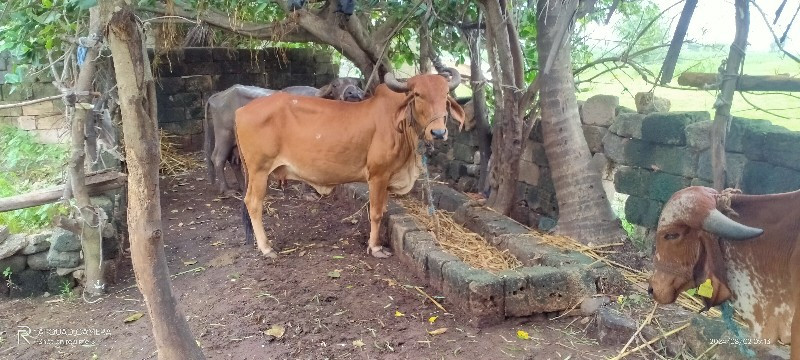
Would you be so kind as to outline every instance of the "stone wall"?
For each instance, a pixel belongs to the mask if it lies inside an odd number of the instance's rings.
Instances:
[[[285,49],[271,48],[260,50],[217,48],[187,48],[166,53],[154,59],[152,51],[149,56],[153,59],[157,85],[159,126],[165,131],[175,136],[176,143],[188,152],[202,149],[204,106],[208,97],[235,84],[250,85],[273,89],[280,89],[290,86],[302,85],[320,87],[327,84],[338,75],[338,64],[333,63],[330,53],[305,49]]]
[[[42,143],[62,143],[68,141],[67,126],[63,113],[64,103],[58,99],[20,107],[5,109],[0,109],[0,125],[12,125],[30,132]],[[4,75],[12,70],[8,53],[0,53],[0,105],[47,97],[60,94],[47,75],[36,76],[31,82],[13,85],[5,83]]]
[[[676,190],[692,185],[711,186],[710,135],[711,116],[707,111],[687,112],[649,112],[668,108],[668,102],[656,98],[657,106],[642,106],[641,113],[620,106],[616,96],[597,95],[581,103],[581,119],[584,134],[593,157],[592,168],[602,174],[605,189],[610,200],[617,192],[628,195],[624,210],[627,221],[648,229],[655,229],[662,206]],[[793,132],[765,121],[733,117],[726,145],[726,156],[728,175],[727,186],[741,189],[748,194],[778,193],[800,189],[800,132]],[[518,194],[521,204],[512,215],[517,220],[547,230],[553,226],[558,215],[558,207],[547,161],[542,143],[541,130],[537,125],[524,145],[520,167]],[[450,136],[430,162],[443,172],[443,177],[462,191],[476,191],[479,157],[477,144],[471,132],[460,133],[451,123]]]

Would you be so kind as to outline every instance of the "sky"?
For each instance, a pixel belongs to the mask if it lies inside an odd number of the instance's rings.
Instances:
[[[735,30],[734,5],[733,0],[700,0],[693,16],[686,38],[706,44],[729,44],[734,40]],[[748,36],[749,51],[761,52],[769,50],[774,41],[768,26],[755,6],[751,5],[751,11],[750,30]],[[784,48],[796,54],[800,52],[800,15],[798,15],[785,43]],[[773,26],[777,35],[781,36],[798,5],[798,1],[789,1],[786,6],[777,24]],[[594,38],[614,38],[613,22],[622,20],[622,15],[616,14],[608,26],[597,25],[591,32]],[[771,24],[774,19],[774,13],[783,0],[756,0],[756,4],[763,10]],[[665,17],[671,25],[670,32],[670,39],[683,6],[682,2],[666,12]],[[651,0],[662,9],[667,8],[677,2],[677,0]]]

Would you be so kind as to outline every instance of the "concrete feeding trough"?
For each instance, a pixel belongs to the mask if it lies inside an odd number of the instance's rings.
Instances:
[[[577,252],[564,250],[541,243],[542,239],[512,219],[489,209],[473,206],[468,197],[446,186],[433,185],[434,207],[453,212],[455,222],[478,234],[500,250],[509,250],[523,265],[513,270],[489,271],[471,266],[439,246],[433,234],[420,224],[395,200],[390,200],[382,227],[384,243],[389,243],[397,256],[426,279],[431,286],[442,293],[446,299],[478,326],[495,324],[507,318],[528,316],[539,313],[553,313],[579,308],[584,300],[599,294],[622,292],[627,285],[626,280],[617,270]],[[337,194],[344,200],[357,202],[358,207],[368,200],[368,186],[360,184],[345,184]]]

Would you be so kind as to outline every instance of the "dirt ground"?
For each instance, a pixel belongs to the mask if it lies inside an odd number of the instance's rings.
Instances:
[[[563,318],[549,321],[545,316],[510,320],[499,325],[478,329],[457,314],[444,313],[411,286],[419,286],[431,296],[440,295],[395,258],[380,261],[365,254],[368,224],[364,210],[357,214],[358,207],[335,203],[335,199],[306,200],[295,184],[282,191],[271,190],[273,215],[265,215],[268,231],[281,256],[275,260],[263,259],[253,245],[242,245],[239,199],[218,199],[204,175],[198,171],[182,177],[162,179],[162,209],[167,258],[173,278],[173,290],[197,340],[209,359],[599,359],[615,355],[619,349],[601,346],[585,334],[591,318]],[[0,301],[0,359],[156,359],[151,326],[143,299],[136,287],[127,251],[116,283],[102,300],[93,304],[60,295]],[[18,339],[19,326],[44,331],[37,339]],[[137,313],[145,313],[140,319],[126,324],[125,319]],[[521,329],[531,337],[525,341],[517,336]],[[66,340],[89,342],[83,345],[65,344]],[[446,298],[441,301],[446,309],[453,307]],[[445,327],[444,334],[429,334]],[[83,328],[93,332],[84,336]]]

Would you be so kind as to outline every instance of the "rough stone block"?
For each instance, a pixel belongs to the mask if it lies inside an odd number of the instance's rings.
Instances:
[[[0,242],[0,259],[6,258],[16,253],[27,246],[29,242],[29,240],[27,236],[23,234],[11,234],[4,241]]]
[[[48,256],[48,252],[40,252],[27,257],[27,263],[28,267],[34,270],[48,270],[54,268],[50,264],[47,258]]]
[[[222,75],[215,77],[215,91],[222,91],[234,85],[241,83],[242,77],[240,74],[228,74]]]
[[[590,125],[582,125],[583,133],[589,148],[592,153],[599,153],[603,152],[603,145],[602,141],[605,136],[609,130],[605,127],[596,126]]]
[[[25,130],[35,130],[36,128],[36,117],[34,116],[28,116],[24,115],[17,118],[17,125],[20,129]]]
[[[609,346],[616,346],[625,344],[639,327],[635,321],[609,306],[605,306],[598,309],[596,313],[596,324],[594,328],[595,332],[594,336],[602,345]]]
[[[636,196],[644,198],[648,197],[653,178],[653,172],[649,170],[635,167],[624,166],[620,166],[616,172],[614,178],[614,183],[616,191],[622,193]]]
[[[429,252],[437,248],[434,237],[427,231],[415,231],[411,232],[407,232],[404,237],[403,251],[413,262],[416,268],[422,272],[423,276],[427,277],[427,256]]]
[[[165,107],[202,107],[201,99],[201,95],[199,93],[186,92],[182,93],[179,93],[168,96],[164,104],[161,104]]]
[[[213,90],[213,81],[210,75],[197,75],[195,76],[188,76],[183,78],[185,91],[193,93],[206,92]]]
[[[451,188],[448,186],[440,184],[432,184],[432,190],[434,201],[438,209],[441,209],[452,212],[457,210],[462,205],[469,201],[469,198],[464,194]]]
[[[547,312],[562,311],[570,308],[582,298],[587,295],[586,290],[582,285],[582,281],[576,273],[570,267],[558,268],[546,266],[538,266],[534,267],[525,267],[517,270],[523,273],[526,279],[526,288],[516,290],[520,292],[526,292],[526,297],[530,314]]]
[[[172,62],[170,63],[162,63],[158,65],[155,74],[158,78],[177,77],[193,75],[197,74],[193,66],[190,67],[189,65],[181,62]]]
[[[90,201],[92,205],[102,208],[109,217],[113,214],[114,206],[113,200],[110,197],[103,195],[96,196],[90,197]]]
[[[662,144],[683,146],[686,145],[686,126],[693,123],[710,120],[709,112],[701,111],[695,112],[682,112],[660,113],[653,113],[648,115],[643,119],[642,126],[642,139],[650,142]]]
[[[187,66],[191,74],[196,75],[216,75],[222,73],[221,68],[219,63],[211,62],[201,62],[197,63],[194,63]],[[190,75],[189,73],[184,75]]]
[[[505,234],[521,234],[528,233],[527,229],[515,221],[497,212],[480,207],[463,206],[455,212],[453,219],[470,230],[477,233],[486,239]]]
[[[649,92],[640,92],[635,95],[635,103],[638,113],[643,114],[648,114],[656,112],[668,112],[672,103],[667,99],[654,96],[654,94]]]
[[[14,255],[0,260],[0,273],[5,272],[8,268],[12,274],[18,273],[22,271],[26,268],[27,260],[28,256],[22,255]]]
[[[49,130],[35,130],[31,131],[36,138],[37,142],[45,144],[51,144],[66,143],[69,138],[67,135],[69,129],[51,129]]]
[[[66,290],[71,289],[75,287],[75,280],[73,276],[69,275],[61,276],[54,272],[51,272],[47,274],[45,282],[47,291],[52,294],[60,294]]]
[[[443,264],[443,291],[446,297],[462,299],[463,303],[462,308],[477,325],[485,325],[501,321],[504,315],[503,279],[486,271],[473,268],[462,262],[451,261]]]
[[[596,264],[588,268],[584,276],[585,277],[584,281],[591,287],[593,283],[596,292],[601,294],[614,295],[622,294],[628,291],[631,283],[616,269],[610,266],[605,266]]]
[[[772,164],[785,167],[796,170],[800,170],[800,132],[787,132],[777,132],[767,133],[764,145],[763,152],[766,158],[765,160]]]
[[[187,121],[187,112],[186,108],[182,107],[172,107],[164,108],[160,107],[158,115],[159,124],[163,125],[163,124],[176,122],[181,123]]]
[[[444,281],[443,268],[446,263],[453,262],[462,262],[459,258],[442,250],[434,249],[428,252],[426,267],[430,284],[436,288],[442,290],[444,285],[443,282]]]
[[[81,263],[80,252],[78,251],[71,251],[67,252],[55,251],[53,247],[51,247],[47,254],[47,260],[51,267],[56,268],[72,268],[76,267]]]
[[[554,249],[551,249],[543,254],[541,265],[559,268],[570,265],[590,265],[595,261],[587,256],[577,252],[566,251]]]
[[[528,161],[520,160],[519,169],[519,176],[518,180],[526,184],[534,186],[538,185],[540,176],[540,171],[539,166],[533,163]]]
[[[613,132],[609,132],[603,139],[604,151],[605,155],[612,161],[617,164],[624,165],[628,165],[629,163],[625,156],[625,149],[626,145],[630,140],[628,138],[617,135]]]
[[[649,191],[649,198],[663,202],[666,202],[673,194],[679,190],[689,186],[691,181],[690,178],[672,175],[661,172],[655,172],[653,175]]]
[[[5,225],[0,224],[0,243],[4,242],[8,237],[10,234],[8,227]]]
[[[234,61],[238,60],[238,53],[237,49],[231,48],[212,48],[212,58],[214,62],[221,61]]]
[[[203,120],[205,116],[205,108],[203,107],[191,107],[185,109],[185,116],[187,120]]]
[[[768,194],[788,192],[800,189],[800,171],[796,171],[791,169],[775,166],[767,163],[755,161],[748,161],[744,167],[744,172],[742,180],[742,189],[744,193],[751,194]]]
[[[22,84],[5,84],[0,87],[0,95],[2,95],[2,100],[9,102],[16,102],[33,99],[33,94],[29,86]]]
[[[625,143],[624,150],[624,156],[629,165],[631,165],[666,172],[671,174],[689,177],[694,177],[696,174],[698,155],[687,148],[683,147],[668,146],[655,144],[637,140],[630,140]]]
[[[712,121],[702,121],[686,125],[685,130],[686,142],[689,147],[697,151],[708,149],[711,145],[711,129]]]
[[[46,290],[46,272],[39,271],[30,269],[26,269],[15,275],[12,274],[11,280],[16,286],[11,288],[10,295],[13,297],[22,297],[37,296],[43,294]]]
[[[203,131],[203,121],[198,119],[196,120],[189,120],[182,122],[173,122],[161,124],[161,128],[165,131],[171,134],[178,135],[186,135],[201,134]]]
[[[491,239],[493,245],[502,250],[508,250],[510,254],[514,255],[524,266],[538,266],[542,264],[543,254],[554,249],[547,246],[539,245],[542,240],[538,235],[531,233],[526,234],[506,234],[500,235]]]
[[[635,113],[623,113],[618,115],[613,124],[607,130],[622,137],[628,138],[641,139],[642,137],[642,122],[644,119],[644,115]]]
[[[453,145],[453,155],[455,160],[461,161],[467,163],[472,163],[474,155],[475,147],[470,145],[463,144],[456,141]]]
[[[183,52],[184,62],[189,63],[205,62],[213,60],[213,52],[212,48],[204,47],[184,47]]]
[[[178,93],[184,91],[184,79],[180,77],[161,77],[156,80],[156,89],[159,94],[164,95],[170,95]]]
[[[736,153],[726,153],[725,158],[726,162],[727,180],[726,186],[732,187],[741,188],[743,174],[745,165],[748,160],[745,155]],[[707,150],[699,154],[697,176],[700,179],[710,182],[713,181],[711,157],[711,150]]]
[[[77,251],[81,249],[81,244],[80,239],[71,232],[60,228],[55,228],[50,238],[51,250],[61,252]]]
[[[615,116],[617,106],[619,106],[619,98],[615,96],[605,95],[595,95],[586,100],[582,108],[583,112],[583,120],[585,124],[608,127],[613,123]]]
[[[656,228],[660,214],[663,204],[657,201],[638,197],[636,196],[629,196],[625,205],[625,214],[626,218],[629,222],[651,228]]]
[[[698,178],[693,178],[691,181],[690,185],[692,186],[696,186],[713,187],[713,183],[710,181]]]
[[[457,180],[462,176],[467,175],[466,167],[467,163],[456,160],[454,160],[449,163],[447,173],[448,178],[455,180]]]
[[[388,216],[388,224],[387,228],[390,233],[389,234],[390,243],[392,248],[395,252],[399,252],[403,251],[403,243],[406,233],[425,230],[409,215],[405,214],[394,214]]]
[[[22,249],[20,253],[25,255],[29,255],[37,253],[48,250],[50,247],[50,243],[49,241],[52,235],[52,233],[48,231],[37,234],[29,235],[28,238],[29,243],[26,247]]]
[[[21,116],[22,114],[22,108],[20,107],[11,107],[13,108],[0,109],[0,117],[14,117]],[[0,101],[0,105],[10,104],[15,102],[11,101]]]
[[[65,116],[62,114],[55,114],[57,115],[45,116],[41,116],[36,118],[36,128],[42,130],[62,129],[68,127]]]

